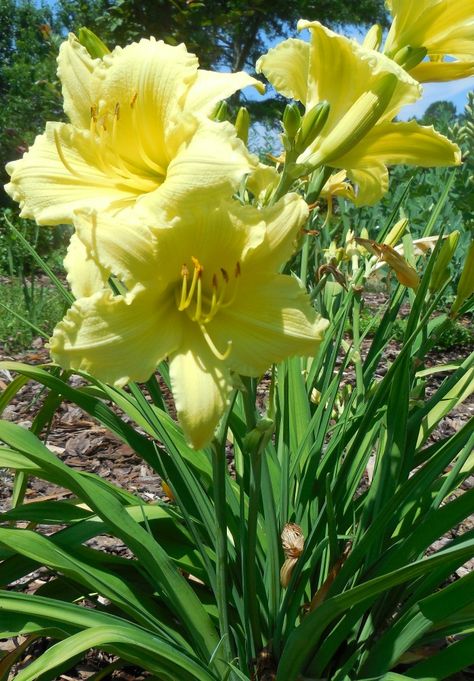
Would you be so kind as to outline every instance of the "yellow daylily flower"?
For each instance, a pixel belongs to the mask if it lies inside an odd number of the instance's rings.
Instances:
[[[248,85],[262,86],[246,73],[216,73],[198,69],[198,59],[182,45],[172,46],[153,39],[143,40],[94,60],[72,33],[60,48],[58,73],[62,83],[65,111],[71,123],[47,122],[46,128],[23,158],[6,165],[11,179],[5,190],[20,204],[22,217],[33,218],[40,224],[71,223],[73,210],[88,207],[117,213],[130,205],[153,210],[165,201],[175,201],[194,192],[228,198],[244,175],[256,165],[256,160],[250,155],[230,124],[211,121],[208,117],[219,100]]]
[[[272,207],[261,210],[235,202],[214,207],[198,202],[172,220],[163,219],[163,226],[150,226],[135,219],[123,220],[117,240],[114,218],[106,213],[79,212],[75,220],[77,233],[91,259],[106,273],[112,273],[128,291],[123,295],[113,295],[110,290],[102,290],[76,301],[62,322],[56,328],[50,344],[52,358],[63,367],[84,370],[106,382],[121,386],[131,380],[146,381],[164,357],[169,357],[171,382],[179,420],[187,437],[196,449],[208,444],[233,388],[232,373],[258,377],[273,363],[295,354],[314,356],[328,323],[316,314],[306,293],[296,278],[278,273],[293,251],[299,231],[307,219],[308,209],[303,199],[295,194],[288,194]]]
[[[419,55],[421,63],[408,68],[412,76],[421,82],[445,81],[467,77],[474,74],[474,3],[470,0],[419,0],[415,3],[411,0],[387,0],[386,4],[393,17],[393,22],[384,47],[384,52],[391,57],[403,61],[403,52],[405,48],[416,49],[423,48],[429,59],[422,62],[423,52]],[[444,57],[450,57],[451,61],[445,61]]]
[[[298,29],[309,29],[311,36],[310,42],[292,39],[282,42],[257,61],[257,71],[261,71],[281,94],[300,101],[308,111],[326,100],[330,106],[329,115],[323,128],[306,150],[299,155],[296,162],[313,166],[323,165],[346,170],[348,178],[356,185],[356,205],[372,204],[378,201],[388,187],[388,165],[401,163],[417,165],[421,167],[455,165],[460,163],[461,155],[458,147],[431,127],[420,126],[416,123],[393,123],[393,119],[403,106],[415,102],[421,95],[421,86],[394,61],[379,53],[331,31],[317,22],[299,21]]]

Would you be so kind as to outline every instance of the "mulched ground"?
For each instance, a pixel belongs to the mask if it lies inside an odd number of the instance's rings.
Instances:
[[[54,418],[47,440],[48,447],[70,466],[94,473],[140,496],[148,503],[165,496],[159,478],[130,448],[94,421],[77,406],[64,402]],[[29,382],[4,411],[3,418],[16,422],[26,428],[30,427],[41,400],[40,389],[34,382]],[[97,651],[93,651],[72,671],[57,678],[63,681],[84,681],[113,663],[113,658]],[[474,400],[471,398],[445,418],[432,436],[433,441],[456,432],[474,414]],[[68,491],[36,479],[30,479],[26,495],[26,501],[64,498],[70,495]],[[36,340],[32,349],[14,356],[6,354],[0,344],[0,359],[16,360],[32,364],[40,364],[48,361],[48,353],[42,346],[41,338]],[[9,472],[0,470],[0,511],[8,508],[14,479]],[[446,363],[465,358],[468,348],[454,348],[448,351],[434,353],[426,364]],[[103,679],[120,679],[124,681],[140,681],[147,677],[136,670],[114,670],[112,665]],[[116,541],[108,537],[94,539],[94,547],[120,554],[124,548],[116,545]],[[461,533],[474,526],[472,518],[435,544],[431,551],[437,550],[457,533]],[[41,569],[25,580],[24,590],[34,591],[46,576]],[[380,379],[386,371],[386,366],[397,356],[398,346],[393,342],[388,349],[385,362],[378,370],[377,374]],[[427,390],[428,398],[445,378],[444,374],[436,374],[430,380]],[[47,643],[42,639],[34,643],[28,650],[28,655],[31,660],[39,654]],[[7,372],[0,372],[0,392],[5,389],[12,377]],[[15,640],[0,642],[0,650],[7,651],[13,650],[19,642]],[[457,681],[466,681],[474,679],[474,672],[467,671],[456,677]],[[474,560],[463,566],[458,572],[459,577],[474,568]],[[353,376],[350,369],[344,379],[348,383],[353,383]],[[473,477],[462,486],[465,490],[474,484]]]

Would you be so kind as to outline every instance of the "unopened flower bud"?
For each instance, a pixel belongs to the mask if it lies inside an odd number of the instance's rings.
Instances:
[[[297,153],[301,153],[309,146],[310,146],[322,130],[328,118],[330,109],[330,105],[327,101],[323,101],[314,106],[313,108],[306,112],[302,120],[301,126],[296,139],[296,144],[295,144]]]
[[[110,53],[110,51],[101,39],[89,29],[85,27],[80,27],[77,37],[80,44],[86,48],[92,58],[101,58],[105,55]]]
[[[383,244],[393,247],[396,245],[403,235],[407,227],[408,223],[408,218],[401,218],[392,228],[387,235],[383,241]]]
[[[407,71],[409,71],[419,64],[426,57],[427,51],[425,47],[417,47],[405,46],[398,51],[392,58],[395,61]]]
[[[314,167],[330,163],[334,159],[340,158],[354,148],[374,126],[386,110],[389,105],[399,81],[395,74],[387,74],[380,78],[376,84],[370,90],[363,93],[338,122],[324,139],[316,152],[309,157],[307,162]]]
[[[227,120],[228,114],[228,106],[226,101],[222,101],[217,104],[211,117],[214,121],[218,122],[222,122]]]
[[[296,135],[300,127],[302,118],[298,106],[294,103],[288,104],[285,108],[282,121],[284,130],[286,134],[289,139],[293,139]]]
[[[377,23],[370,28],[365,37],[363,43],[363,47],[367,49],[378,50],[380,47],[382,41],[383,33],[382,27]]]
[[[249,130],[250,124],[250,116],[248,110],[244,107],[240,107],[236,117],[235,124],[237,135],[246,145],[248,141]]]
[[[244,443],[247,450],[251,452],[257,451],[267,443],[271,437],[274,426],[274,420],[264,417],[257,421],[256,426],[251,431],[247,433],[244,439]]]
[[[458,243],[460,235],[460,231],[456,230],[449,234],[445,239],[438,253],[432,272],[429,285],[429,289],[432,294],[440,290],[446,283],[450,277],[449,265],[452,259]]]
[[[289,584],[294,567],[296,563],[303,551],[304,547],[304,537],[301,529],[297,524],[291,523],[286,523],[281,534],[282,546],[286,559],[280,571],[280,579],[282,587],[286,588]]]
[[[467,255],[458,285],[456,298],[451,309],[451,316],[455,316],[461,306],[474,292],[474,241],[472,241]]]

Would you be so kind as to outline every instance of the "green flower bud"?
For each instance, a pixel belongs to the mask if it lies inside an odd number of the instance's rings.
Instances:
[[[289,139],[293,139],[296,135],[300,127],[301,123],[301,115],[298,106],[293,103],[292,104],[288,104],[285,108],[282,121],[284,130]]]
[[[92,58],[101,58],[110,52],[110,51],[105,44],[99,37],[86,27],[81,27],[78,32],[78,40],[80,44],[86,48]]]
[[[377,50],[381,47],[380,46],[382,41],[383,33],[382,27],[377,23],[370,28],[365,37],[363,43],[363,48]]]
[[[449,234],[445,239],[438,253],[432,272],[429,285],[429,289],[432,294],[440,290],[450,278],[449,266],[457,246],[460,236],[460,232],[457,230]]]
[[[311,109],[305,113],[302,122],[301,127],[298,133],[295,146],[298,154],[303,152],[316,138],[323,128],[327,120],[330,109],[330,105],[326,100],[316,105]]]
[[[217,104],[211,117],[214,121],[221,122],[227,120],[228,114],[228,106],[226,101],[222,101]]]
[[[393,247],[396,245],[403,235],[407,227],[408,223],[408,218],[401,218],[392,228],[387,235],[383,241],[384,244]]]
[[[247,145],[249,132],[250,122],[250,116],[248,110],[244,107],[240,107],[235,122],[235,127],[237,132],[237,136]]]
[[[400,49],[393,58],[395,61],[407,71],[411,70],[421,62],[422,62],[427,53],[426,48],[422,47],[415,48],[410,46],[407,46]]]
[[[462,305],[474,292],[474,241],[472,241],[467,255],[458,285],[457,291],[457,295],[451,310],[451,316],[455,316]]]
[[[257,422],[255,427],[245,435],[244,442],[246,449],[250,452],[256,452],[264,448],[271,437],[273,432],[274,426],[273,420],[266,417],[263,417]]]

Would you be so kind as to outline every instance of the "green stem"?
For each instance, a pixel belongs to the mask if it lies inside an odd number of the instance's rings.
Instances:
[[[226,507],[226,476],[227,466],[225,448],[225,444],[214,438],[212,445],[213,489],[214,502],[216,542],[215,540],[216,558],[216,595],[218,611],[220,632],[227,661],[230,662],[233,658],[231,647],[228,613],[227,574],[227,530]]]

